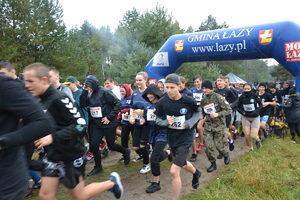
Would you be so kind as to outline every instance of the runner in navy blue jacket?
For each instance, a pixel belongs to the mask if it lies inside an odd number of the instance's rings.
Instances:
[[[141,118],[141,123],[147,123],[149,126],[149,142],[152,146],[151,163],[151,171],[154,177],[153,181],[149,187],[147,187],[146,192],[151,193],[155,192],[161,189],[160,184],[160,173],[161,175],[160,166],[160,162],[164,160],[168,157],[171,163],[172,157],[170,150],[163,151],[167,144],[167,128],[158,126],[155,121],[155,114],[156,104],[162,95],[159,87],[155,84],[150,84],[147,88],[142,96],[149,102],[144,105],[144,116],[142,120]]]
[[[131,96],[131,103],[132,107],[130,115],[130,123],[134,125],[133,132],[133,142],[132,144],[134,149],[138,155],[135,159],[133,159],[134,162],[138,162],[143,159],[143,166],[141,170],[140,169],[140,173],[145,173],[150,172],[151,168],[149,164],[149,154],[147,145],[149,136],[149,126],[147,125],[142,125],[141,126],[140,121],[143,117],[144,104],[148,102],[142,97],[142,96],[147,87],[149,78],[147,73],[145,72],[139,72],[136,76],[135,80],[136,82],[136,86],[139,88],[133,92]]]

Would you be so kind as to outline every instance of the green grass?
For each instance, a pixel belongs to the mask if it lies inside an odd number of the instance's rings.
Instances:
[[[263,147],[259,150],[255,150],[246,154],[231,164],[230,167],[225,170],[212,180],[204,185],[204,184],[195,192],[187,196],[180,198],[184,200],[196,200],[207,199],[211,200],[226,199],[259,200],[300,199],[300,144],[292,144],[288,136],[284,139],[279,139],[276,137],[269,138],[263,142]],[[132,162],[126,166],[122,163],[118,163],[104,168],[104,172],[100,176],[88,177],[86,179],[86,185],[96,181],[105,181],[109,175],[110,172],[117,171],[124,181],[133,182],[132,177],[141,167],[141,163],[136,163]],[[66,187],[60,186],[57,195],[57,199],[62,200],[70,200]],[[171,164],[167,161],[163,161],[161,164],[161,169],[169,169]],[[38,191],[34,191],[34,197],[31,199],[37,199]]]
[[[196,193],[194,193],[183,198],[184,200],[205,199],[235,199],[254,200],[262,199],[266,200],[270,199],[300,199],[300,145],[291,143],[289,137],[284,140],[273,137],[266,140],[263,144],[262,149],[254,151],[245,155],[220,174],[218,178],[216,178],[207,184]]]

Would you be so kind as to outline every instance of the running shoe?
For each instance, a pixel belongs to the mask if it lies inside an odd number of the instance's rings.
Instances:
[[[260,149],[262,146],[261,139],[260,139],[256,141],[256,145],[257,149]]]
[[[102,150],[104,150],[107,144],[105,141],[102,145],[101,143],[99,148],[100,152]]]
[[[113,192],[116,198],[119,199],[122,197],[123,193],[123,188],[119,174],[115,172],[112,172],[109,178],[109,180],[113,181],[116,184],[110,189],[108,190],[112,192]]]
[[[229,142],[229,150],[232,151],[234,150],[234,139],[231,144],[231,142]]]
[[[199,180],[201,176],[201,171],[197,169],[195,170],[197,171],[193,174],[192,185],[193,189],[197,189],[199,186]]]
[[[196,151],[201,151],[202,149],[202,145],[199,143],[196,149]]]
[[[128,148],[127,147],[125,154],[123,155],[124,159],[124,163],[125,165],[129,164],[130,160],[130,154],[131,150]]]
[[[108,155],[108,149],[104,149],[101,154],[105,157]]]
[[[191,162],[195,162],[197,157],[197,154],[192,154],[191,158],[188,160]]]
[[[160,184],[160,182],[156,183],[157,182],[151,182],[151,184],[146,190],[147,193],[153,193],[161,189]]]
[[[32,188],[29,188],[24,196],[25,199],[33,197]]]
[[[296,142],[295,138],[292,138],[291,142],[293,143],[297,143]]]
[[[136,162],[138,162],[142,160],[143,160],[143,156],[138,156],[131,161]]]
[[[93,157],[93,153],[89,152],[88,151],[86,158],[87,161],[91,160],[94,156]]]
[[[40,189],[41,185],[41,181],[38,182],[33,184],[35,185],[32,186],[32,188],[33,190]]]
[[[268,136],[268,132],[267,132],[264,130],[263,129],[264,137],[265,138],[269,137]]]
[[[152,170],[151,169],[151,168],[149,164],[145,165],[143,165],[142,170],[141,168],[140,173],[145,174],[143,173],[147,173]]]

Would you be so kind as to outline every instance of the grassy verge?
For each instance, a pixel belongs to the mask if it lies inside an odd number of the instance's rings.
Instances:
[[[254,151],[245,155],[233,164],[221,174],[209,183],[203,187],[197,192],[183,198],[184,200],[217,199],[233,199],[258,200],[262,199],[266,200],[270,199],[300,199],[300,145],[291,143],[289,138],[284,139],[270,138],[263,143],[262,149]]]

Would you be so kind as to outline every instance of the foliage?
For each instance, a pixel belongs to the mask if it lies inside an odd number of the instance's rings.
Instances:
[[[269,68],[267,65],[267,61],[261,60],[246,60],[241,64],[241,68],[244,68],[244,73],[241,73],[243,72],[237,74],[239,77],[248,82],[253,83],[254,81],[263,82],[269,82],[273,81],[272,78],[269,73]]]
[[[272,77],[274,77],[276,81],[279,80],[283,81],[290,80],[294,80],[294,76],[287,71],[284,67],[279,64],[279,65],[272,66],[275,68],[273,69],[272,69],[270,73]]]
[[[59,69],[63,78],[72,75],[76,76],[78,79],[83,80],[88,72],[92,72],[99,78],[100,82],[106,77],[110,77],[121,83],[131,83],[136,73],[140,71],[144,71],[146,65],[169,37],[175,34],[189,33],[197,31],[204,31],[230,27],[226,22],[220,24],[216,22],[216,18],[211,15],[195,30],[190,26],[187,30],[182,29],[177,20],[173,18],[172,13],[158,3],[152,10],[141,13],[134,8],[125,12],[116,30],[112,33],[109,26],[97,28],[86,20],[79,28],[74,28],[68,31],[62,21],[63,11],[58,0],[20,0],[16,1],[2,0],[0,6],[0,58],[10,60],[15,66],[19,72],[27,65],[36,62],[41,62],[49,66],[54,66]],[[213,62],[185,63],[177,72],[191,82],[194,75],[199,74],[204,78],[208,78],[214,80],[220,74],[225,75],[232,72],[244,79],[251,82],[256,80],[263,81],[267,81],[271,79],[266,63],[259,61],[215,61]],[[293,78],[284,69],[275,67],[271,74],[278,79],[288,80]],[[262,69],[264,73],[256,73]]]
[[[140,35],[139,41],[146,44],[147,46],[158,50],[169,37],[175,34],[179,34],[184,32],[180,27],[178,22],[177,21],[173,21],[173,17],[172,14],[168,14],[168,10],[166,9],[162,6],[158,4],[157,4],[154,10],[148,11],[141,15],[140,23],[139,23],[138,27],[138,31]]]
[[[213,30],[227,28],[230,26],[225,22],[221,23],[223,24],[218,24],[216,20],[216,18],[211,15],[209,15],[206,21],[202,22],[197,31],[197,32]]]
[[[57,51],[61,44],[61,40],[66,37],[65,30],[65,26],[62,21],[61,17],[63,12],[58,0],[23,0],[15,1],[3,0],[0,5],[0,49],[0,57],[11,61],[16,67],[18,71],[22,71],[23,67],[34,62],[42,62],[49,65],[57,54]]]

